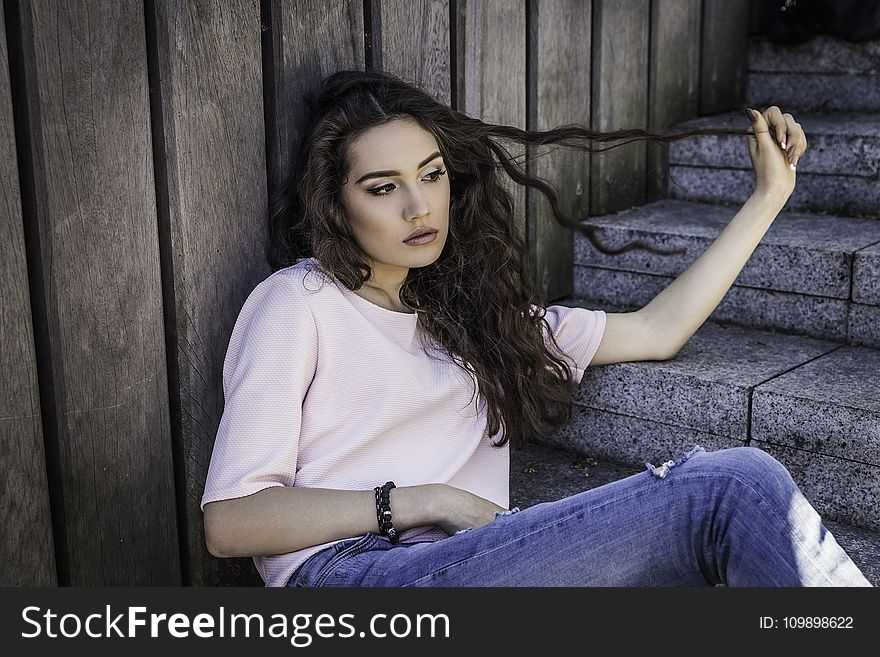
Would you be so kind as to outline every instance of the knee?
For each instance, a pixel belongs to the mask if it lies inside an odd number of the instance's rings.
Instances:
[[[779,475],[781,471],[787,472],[785,466],[769,453],[757,447],[751,446],[742,446],[731,449],[739,463],[745,471],[753,472],[758,476],[765,476],[775,474]]]
[[[743,485],[765,496],[769,495],[788,498],[796,485],[786,467],[770,454],[759,448],[751,446],[742,446],[716,452],[723,457],[723,463],[719,464],[719,468]]]

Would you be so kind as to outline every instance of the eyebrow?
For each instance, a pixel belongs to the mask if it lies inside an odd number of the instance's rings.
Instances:
[[[382,170],[380,171],[375,171],[367,173],[360,177],[355,183],[355,186],[368,179],[395,176],[401,176],[400,172],[396,170]],[[435,151],[418,164],[417,168],[423,167],[437,157],[441,155],[440,151]]]

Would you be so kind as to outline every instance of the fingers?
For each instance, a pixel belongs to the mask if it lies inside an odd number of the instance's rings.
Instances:
[[[785,150],[787,158],[793,169],[806,150],[807,146],[806,136],[800,124],[788,113],[783,114],[777,106],[770,106],[763,114],[769,130],[781,148]]]
[[[780,109],[776,106],[771,106],[762,114],[766,121],[772,134],[775,138],[777,142],[783,150],[787,148],[786,136],[788,127],[785,118]]]
[[[789,143],[788,150],[789,160],[792,165],[796,166],[798,161],[807,148],[807,140],[800,124],[793,121],[795,128],[795,137],[789,137]]]
[[[754,135],[749,137],[749,142],[750,148],[765,148],[774,147],[775,143],[770,136],[770,129],[763,114],[747,107],[746,112],[750,117],[752,124],[750,130]]]

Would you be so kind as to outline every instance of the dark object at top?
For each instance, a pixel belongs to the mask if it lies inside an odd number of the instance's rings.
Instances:
[[[777,6],[769,18],[767,37],[773,43],[785,45],[799,45],[808,41],[818,34],[826,34],[853,42],[860,42],[880,38],[880,0],[786,0],[782,2],[774,0]]]

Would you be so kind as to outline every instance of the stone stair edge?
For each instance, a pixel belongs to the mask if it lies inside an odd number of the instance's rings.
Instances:
[[[655,234],[669,234],[669,225],[660,225],[648,223],[649,218],[664,214],[679,216],[687,212],[686,218],[694,219],[696,213],[702,213],[702,218],[713,223],[681,222],[674,226],[677,230],[676,235],[701,238],[718,236],[715,227],[722,222],[726,225],[738,212],[742,206],[736,204],[722,205],[686,199],[664,198],[606,214],[591,216],[580,221],[586,225],[606,229],[632,230]],[[774,227],[786,222],[805,222],[810,221],[833,222],[824,238],[840,238],[840,231],[845,226],[863,229],[874,236],[863,240],[863,244],[853,247],[851,253],[876,247],[880,250],[880,224],[872,218],[782,209],[760,244],[790,245],[785,237],[779,235]],[[803,247],[818,251],[839,252],[842,248],[816,241],[816,231],[810,230],[811,240],[804,240]],[[588,238],[580,233],[574,233],[575,241],[587,242]]]
[[[867,356],[880,358],[880,348],[868,345],[853,345],[840,340],[833,340],[808,336],[776,330],[734,324],[709,317],[694,334],[688,344],[710,332],[718,336],[727,336],[746,337],[750,339],[772,341],[777,340],[803,344],[825,349],[822,353],[808,358],[794,367],[800,367],[840,349],[861,351]],[[637,307],[619,304],[598,304],[586,297],[570,295],[552,301],[552,305],[559,305],[569,307],[580,307],[592,310],[600,309],[606,312],[633,312]],[[636,368],[655,367],[658,365],[646,365],[656,361],[631,361],[623,364]],[[757,386],[768,384],[779,376],[792,370],[771,376],[760,382]],[[660,365],[661,369],[675,368],[675,365]],[[657,361],[657,363],[675,363],[676,358],[669,361]],[[707,367],[704,362],[700,367]]]
[[[832,216],[783,210],[772,223],[734,283],[738,287],[748,287],[880,305],[880,221],[867,217]],[[574,265],[651,275],[676,276],[690,264],[717,238],[737,212],[737,208],[676,199],[661,199],[644,205],[582,220],[582,224],[596,229],[596,235],[607,247],[618,248],[637,239],[665,249],[687,247],[688,253],[666,256],[636,250],[616,255],[606,255],[595,249],[585,234],[576,232],[574,236]]]

